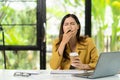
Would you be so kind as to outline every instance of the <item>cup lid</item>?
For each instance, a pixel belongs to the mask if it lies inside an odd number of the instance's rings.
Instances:
[[[76,52],[72,52],[71,51],[70,56],[78,56],[78,53]]]

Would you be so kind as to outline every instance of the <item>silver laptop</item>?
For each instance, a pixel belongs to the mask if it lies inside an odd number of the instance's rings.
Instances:
[[[117,74],[118,74],[118,73],[120,70],[120,52],[103,52],[105,53],[101,53],[99,57],[99,60],[98,61],[95,69],[94,72],[89,72],[91,73],[87,72],[78,74],[73,74],[73,76],[81,77],[88,78],[98,78],[102,77],[111,76]]]

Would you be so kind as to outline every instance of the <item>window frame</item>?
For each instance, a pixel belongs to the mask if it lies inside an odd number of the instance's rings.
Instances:
[[[46,69],[46,53],[45,55],[46,51],[46,41],[44,40],[45,36],[44,38],[45,34],[44,24],[46,24],[46,0],[37,0],[36,16],[37,21],[36,26],[37,35],[36,33],[37,38],[36,36],[37,40],[36,41],[36,45],[31,45],[33,46],[29,45],[23,45],[25,46],[19,45],[0,45],[0,50],[4,50],[2,51],[4,52],[8,50],[18,50],[16,51],[23,50],[35,50],[40,51],[40,69]],[[7,69],[6,62],[6,56],[5,58],[6,55],[6,53],[3,54],[5,54],[4,56],[5,60],[4,58],[4,68]]]

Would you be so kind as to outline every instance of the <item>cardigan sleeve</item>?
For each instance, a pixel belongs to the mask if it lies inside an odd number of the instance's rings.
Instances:
[[[98,52],[94,42],[92,38],[88,38],[88,50],[90,54],[90,61],[89,65],[91,68],[95,68],[98,60]]]
[[[60,66],[62,60],[62,56],[60,56],[57,48],[56,44],[58,41],[58,39],[57,39],[53,41],[52,48],[52,55],[50,61],[50,67],[53,69],[58,69]]]

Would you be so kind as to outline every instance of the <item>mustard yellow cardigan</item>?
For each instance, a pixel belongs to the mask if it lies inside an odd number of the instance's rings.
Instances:
[[[86,38],[84,42],[80,43],[77,43],[76,50],[76,51],[79,55],[79,57],[80,59],[83,64],[87,64],[92,68],[94,69],[96,65],[98,58],[98,53],[96,47],[92,38]],[[57,69],[61,68],[61,69],[65,70],[70,68],[70,62],[72,61],[68,60],[64,61],[63,58],[63,56],[60,56],[58,52],[56,44],[58,41],[58,39],[56,39],[53,41],[52,54],[50,61],[50,67],[53,69]],[[69,46],[67,43],[67,46],[66,51],[68,55],[71,51]]]

